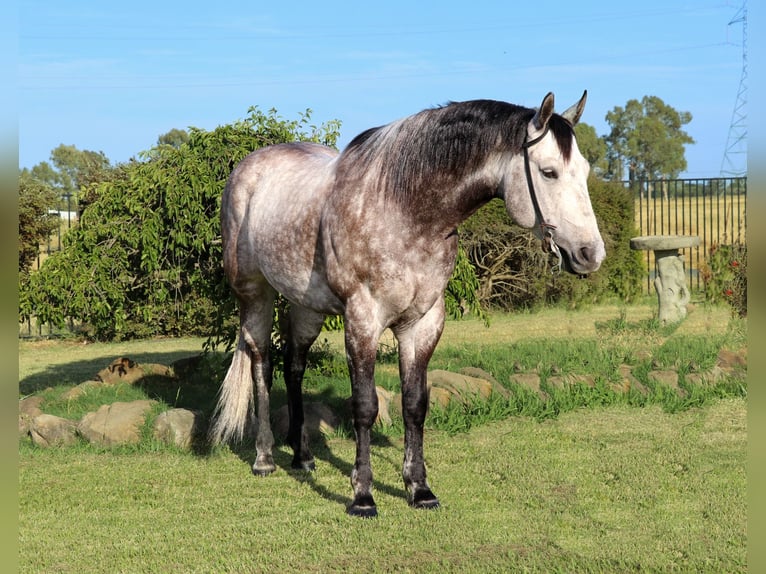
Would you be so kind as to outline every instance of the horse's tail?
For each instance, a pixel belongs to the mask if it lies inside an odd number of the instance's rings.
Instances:
[[[254,405],[254,387],[251,368],[252,364],[251,350],[245,341],[240,337],[230,367],[222,383],[216,408],[213,414],[213,423],[210,428],[209,439],[212,444],[225,443],[231,441],[240,442],[244,438],[249,423],[252,424],[255,420]]]

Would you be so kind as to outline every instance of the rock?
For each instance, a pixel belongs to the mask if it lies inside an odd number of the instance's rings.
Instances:
[[[32,420],[43,413],[40,407],[43,402],[43,397],[39,396],[29,396],[19,401],[19,410],[18,429],[20,437],[26,436],[30,431]]]
[[[555,388],[563,389],[565,387],[581,385],[592,388],[596,386],[595,376],[589,375],[567,374],[565,375],[557,375],[549,377],[546,379],[547,384]]]
[[[19,410],[20,414],[25,414],[34,417],[42,414],[41,406],[44,400],[42,396],[29,396],[19,401]]]
[[[195,375],[203,366],[204,356],[201,354],[191,356],[182,358],[175,361],[171,364],[172,370],[176,377],[184,379],[185,378],[189,378]]]
[[[534,373],[520,373],[511,375],[510,380],[511,383],[524,387],[536,393],[543,400],[547,399],[548,395],[540,387],[540,378],[538,374]]]
[[[677,372],[673,370],[654,370],[649,372],[648,377],[652,380],[659,384],[670,388],[676,391],[680,396],[686,396],[687,392],[679,386],[679,377]]]
[[[143,424],[147,413],[157,401],[151,400],[140,400],[127,403],[123,402],[116,402],[110,405],[104,405],[94,412],[87,413],[81,420],[77,426],[77,432],[84,438],[95,445],[112,446],[122,444],[133,444],[140,441],[140,428]]]
[[[320,433],[325,434],[331,434],[335,432],[341,421],[339,416],[334,413],[330,407],[319,402],[306,402],[304,405],[304,428],[310,436],[315,436]],[[288,406],[286,404],[273,413],[272,419],[274,433],[286,438],[289,428],[289,421]]]
[[[719,353],[717,359],[717,366],[724,371],[745,370],[747,365],[746,360],[746,349],[740,352],[736,352],[726,349],[722,349]]]
[[[498,381],[489,373],[480,368],[472,367],[466,367],[459,370],[460,374],[488,381],[492,386],[492,391],[500,395],[504,398],[508,399],[511,395],[510,391]]]
[[[428,390],[429,396],[429,407],[447,408],[454,395],[447,389],[439,387],[432,387]]]
[[[632,373],[631,366],[623,364],[617,369],[621,378],[620,383],[614,383],[611,385],[613,390],[617,392],[626,393],[632,389],[637,391],[644,396],[648,394],[648,390],[644,385],[640,383]]]
[[[461,400],[468,400],[474,398],[488,399],[493,391],[492,384],[486,380],[469,376],[442,370],[433,370],[428,373],[428,385],[433,389],[434,387],[444,389],[457,398]]]
[[[66,446],[77,442],[76,431],[76,422],[52,415],[46,414],[40,414],[32,420],[30,430],[31,437],[34,444],[41,447],[60,446]]]
[[[202,416],[198,411],[192,411],[185,409],[175,408],[164,412],[157,416],[153,426],[153,431],[155,438],[183,449],[189,449],[196,439],[204,434],[204,424]]]
[[[104,383],[99,381],[92,380],[90,381],[86,381],[74,387],[68,391],[63,394],[61,398],[68,401],[74,400],[84,395],[91,389],[95,387],[104,386]]]
[[[378,399],[378,414],[375,422],[388,426],[392,424],[392,421],[390,413],[390,408],[394,393],[380,386],[376,386],[376,392]]]
[[[169,367],[165,365],[155,364],[139,364],[126,357],[121,357],[116,359],[107,367],[98,372],[94,380],[108,384],[115,384],[123,382],[130,384],[135,384],[145,377],[151,375],[155,375],[173,377],[173,370]]]

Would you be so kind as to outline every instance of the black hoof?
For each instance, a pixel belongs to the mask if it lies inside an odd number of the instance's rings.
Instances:
[[[252,468],[253,475],[264,477],[270,475],[277,469],[273,461],[256,461]]]
[[[354,500],[351,505],[347,509],[347,513],[351,516],[366,518],[373,518],[378,516],[376,505],[372,497],[368,495]]]
[[[413,508],[426,509],[440,508],[440,504],[436,496],[429,489],[426,489],[415,492],[410,503]]]
[[[316,470],[316,465],[313,459],[303,461],[294,459],[291,464],[291,468],[308,472],[312,472]]]

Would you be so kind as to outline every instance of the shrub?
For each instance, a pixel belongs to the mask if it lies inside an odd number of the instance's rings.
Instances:
[[[282,121],[273,109],[267,115],[251,107],[249,116],[244,120],[209,131],[191,128],[189,141],[179,147],[159,146],[144,154],[144,161],[133,161],[121,167],[119,175],[90,189],[91,204],[82,212],[80,224],[65,236],[63,249],[46,260],[40,271],[32,275],[20,294],[20,320],[34,316],[61,328],[69,317],[83,322],[86,336],[100,341],[163,335],[209,334],[213,326],[217,331],[231,330],[230,322],[236,319],[234,302],[223,279],[220,234],[220,202],[224,184],[234,166],[251,151],[267,145],[289,141],[308,140],[334,145],[338,135],[337,121],[318,127],[308,125],[309,112],[294,121]]]
[[[735,244],[723,245],[714,244],[709,248],[708,257],[700,270],[705,288],[705,297],[708,302],[714,303],[725,301],[732,307],[732,311],[741,317],[745,317],[747,313],[747,246],[743,243],[733,243]]]
[[[642,272],[640,254],[629,249],[629,238],[636,234],[634,222],[634,204],[632,194],[620,184],[605,182],[593,176],[589,182],[591,200],[606,247],[607,257],[599,271],[583,279],[567,274],[551,274],[551,257],[542,251],[539,240],[529,231],[512,224],[502,200],[494,200],[482,208],[461,226],[461,241],[471,262],[475,266],[479,285],[478,290],[480,302],[484,305],[502,309],[529,308],[548,303],[565,302],[572,306],[615,295],[626,301],[633,300],[640,292]]]

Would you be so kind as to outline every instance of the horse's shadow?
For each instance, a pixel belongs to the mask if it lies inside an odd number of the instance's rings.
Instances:
[[[214,450],[207,440],[207,429],[217,398],[218,386],[211,383],[211,379],[202,370],[203,360],[199,354],[191,354],[187,351],[159,353],[148,352],[131,354],[131,358],[139,364],[163,364],[173,366],[175,373],[171,376],[148,374],[133,382],[133,386],[140,388],[148,398],[159,400],[170,406],[194,410],[201,414],[201,423],[191,449],[194,456],[207,457]],[[64,385],[71,385],[91,379],[114,359],[114,354],[104,353],[90,358],[49,366],[41,371],[25,377],[19,381],[19,394],[32,394],[52,386],[51,381],[57,381]],[[284,437],[277,436],[277,445],[273,453],[275,464],[296,481],[308,485],[323,499],[346,506],[352,502],[350,497],[330,490],[318,480],[316,473],[292,469],[292,450],[284,441]],[[350,479],[354,462],[345,460],[334,453],[325,435],[316,428],[308,428],[315,460],[329,464]],[[344,419],[348,419],[345,404],[347,398],[337,396],[331,392],[317,394],[306,394],[303,399],[318,400],[328,405]],[[229,447],[241,460],[251,466],[255,459],[254,436],[242,443]],[[372,442],[376,449],[376,458],[387,459],[382,450],[396,447],[389,437],[373,428]],[[282,385],[275,384],[270,393],[270,407],[274,410],[287,403],[286,391]],[[377,480],[374,484],[375,489],[392,496],[406,498],[407,492],[402,488]],[[388,458],[392,466],[397,464]]]
[[[291,449],[283,440],[278,442],[273,452],[274,464],[295,481],[309,486],[317,495],[326,500],[347,507],[353,502],[351,497],[332,490],[323,484],[318,478],[317,473],[321,471],[321,463],[318,470],[309,471],[292,468],[293,453]],[[310,433],[310,444],[315,460],[323,462],[331,466],[350,480],[354,464],[335,454],[328,442],[327,438],[323,433],[316,431]],[[376,458],[383,459],[393,466],[397,465],[393,459],[383,454],[380,449],[397,448],[389,437],[373,429],[372,445],[376,450]],[[374,489],[393,497],[401,498],[406,500],[408,496],[405,489],[376,479],[373,482]],[[254,448],[243,445],[229,447],[251,469],[256,455]]]

